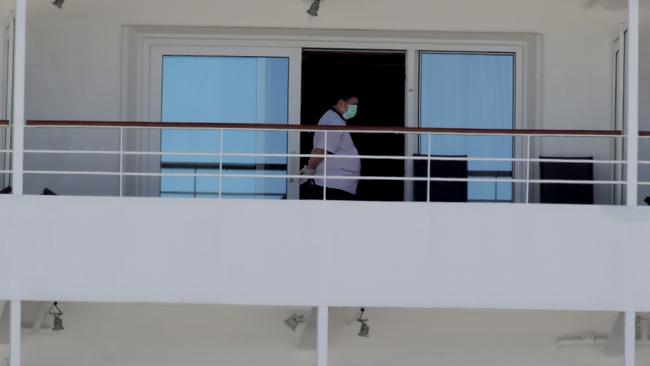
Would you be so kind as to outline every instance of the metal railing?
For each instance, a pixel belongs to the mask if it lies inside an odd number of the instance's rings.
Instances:
[[[640,199],[645,201],[646,204],[650,205],[650,160],[648,160],[650,157],[650,131],[640,131],[639,136],[639,158],[638,162],[639,170],[639,180],[638,182]]]
[[[146,195],[134,188],[133,179],[151,179],[159,181],[164,178],[191,178],[196,186],[198,178],[212,179],[216,190],[209,192],[213,197],[223,198],[230,193],[224,191],[224,180],[283,181],[293,185],[299,179],[321,179],[325,188],[334,181],[354,180],[368,182],[378,181],[425,186],[426,201],[430,201],[436,183],[489,184],[512,184],[513,201],[525,203],[538,201],[539,190],[532,192],[541,185],[584,185],[592,187],[606,186],[623,188],[628,184],[623,175],[615,172],[625,170],[627,161],[610,157],[597,159],[596,152],[587,153],[594,158],[587,162],[600,173],[590,179],[543,179],[538,172],[538,164],[586,164],[583,158],[541,157],[538,151],[545,139],[564,140],[559,150],[571,152],[577,140],[597,139],[618,144],[625,142],[625,136],[619,131],[585,130],[529,130],[426,128],[306,126],[281,124],[106,122],[84,121],[27,121],[26,131],[31,134],[56,131],[57,136],[71,136],[76,129],[102,131],[104,141],[113,141],[111,148],[75,148],[72,136],[67,146],[52,148],[50,142],[36,146],[32,144],[25,147],[25,177],[39,177],[43,187],[48,186],[53,177],[66,177],[66,187],[74,187],[74,177],[104,177],[117,179],[116,191],[106,195]],[[417,150],[407,155],[344,155],[300,153],[296,152],[236,151],[224,148],[230,132],[262,133],[277,133],[286,135],[288,139],[299,139],[301,134],[323,133],[325,142],[331,134],[344,132],[369,135],[391,135],[417,142],[426,153],[418,156]],[[439,156],[432,154],[432,141],[441,136],[472,137],[506,137],[512,139],[513,154],[509,156]],[[403,163],[405,168],[402,175],[329,175],[327,167],[334,159],[353,159],[390,161]],[[214,151],[163,151],[160,147],[160,132],[172,130],[193,131],[211,131],[217,135]],[[481,164],[492,163],[511,164],[511,171],[484,172],[489,169],[469,169],[464,177],[444,176],[432,170],[432,162],[459,162],[465,164]],[[322,158],[325,173],[321,175],[299,175],[299,161],[312,157]],[[109,168],[95,169],[92,161],[100,157],[117,159]],[[50,166],[42,167],[29,163],[43,158],[59,160],[59,167]],[[426,164],[426,174],[415,175],[412,167],[417,164]],[[82,168],[69,168],[81,157],[91,158]],[[145,146],[140,142],[147,140],[159,142]],[[171,170],[189,169],[189,172],[168,172]],[[650,134],[642,134],[641,139],[650,139]],[[650,181],[638,184],[650,186]],[[327,200],[326,189],[322,199]],[[649,160],[638,164],[650,164]],[[138,161],[148,163],[138,165]]]
[[[0,192],[10,185],[12,172],[11,165],[12,154],[11,141],[11,127],[7,120],[0,120]]]

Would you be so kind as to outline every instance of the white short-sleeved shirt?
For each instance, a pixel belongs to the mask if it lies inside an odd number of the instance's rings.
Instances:
[[[327,149],[328,153],[327,162],[327,176],[360,176],[361,163],[359,158],[336,158],[336,155],[359,156],[358,152],[349,132],[327,131],[327,146],[325,146],[325,132],[321,131],[315,133],[313,146],[314,148]],[[328,178],[326,184],[327,188],[335,188],[349,193],[356,194],[358,182],[358,179],[332,179]],[[346,120],[336,111],[330,108],[321,118],[318,125],[323,126],[346,126]],[[316,170],[315,175],[323,175],[324,167],[324,161],[321,161]],[[324,179],[316,178],[315,183],[321,187],[325,185]]]

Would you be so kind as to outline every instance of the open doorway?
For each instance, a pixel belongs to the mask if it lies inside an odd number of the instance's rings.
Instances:
[[[359,111],[356,117],[349,121],[348,126],[368,126],[403,127],[405,119],[405,100],[406,54],[402,51],[379,51],[303,49],[302,72],[301,120],[303,125],[316,125],[324,112],[334,104],[339,94],[356,94],[359,98]],[[352,137],[360,155],[388,155],[403,156],[405,149],[405,139],[403,135],[395,134],[377,134],[355,133]],[[404,201],[404,183],[399,181],[360,180],[357,193],[359,199],[370,201]],[[361,176],[404,177],[404,160],[395,160],[362,159]],[[304,134],[301,138],[301,152],[306,155],[311,151],[313,134]],[[301,166],[307,163],[305,159]]]

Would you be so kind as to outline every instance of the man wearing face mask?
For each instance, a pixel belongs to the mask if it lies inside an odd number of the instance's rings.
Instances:
[[[330,179],[331,176],[356,177],[360,176],[361,164],[356,147],[349,132],[328,131],[326,135],[324,131],[315,132],[312,154],[322,156],[327,148],[327,180],[320,178],[313,179],[313,199],[323,199],[323,190],[326,190],[326,199],[331,200],[352,200],[356,199],[358,179]],[[355,117],[357,110],[358,100],[357,96],[341,96],[335,105],[326,112],[319,121],[318,126],[336,126],[345,127],[348,119]],[[311,157],[307,165],[301,170],[301,174],[308,175],[323,176],[325,168],[323,157]],[[337,158],[336,155],[355,156],[351,158]]]

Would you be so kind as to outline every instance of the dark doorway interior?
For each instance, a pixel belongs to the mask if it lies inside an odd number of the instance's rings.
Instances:
[[[359,98],[359,110],[357,116],[348,122],[348,126],[380,126],[403,127],[405,115],[405,52],[332,50],[303,50],[301,120],[303,125],[315,125],[325,111],[335,103],[338,94],[356,94]],[[389,155],[404,156],[405,140],[404,135],[356,133],[352,135],[355,144],[361,155]],[[402,201],[404,197],[404,183],[400,181],[380,181],[360,180],[357,194],[359,199],[371,201]],[[404,176],[404,161],[389,160],[362,159],[362,176]],[[311,152],[313,134],[301,134],[301,152],[305,154]],[[306,158],[301,165],[306,164]]]

